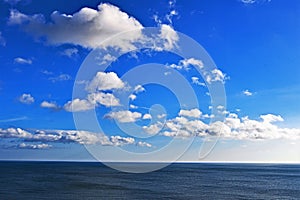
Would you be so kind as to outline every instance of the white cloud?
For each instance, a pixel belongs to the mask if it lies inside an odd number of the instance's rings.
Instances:
[[[70,75],[66,74],[60,74],[60,75],[53,77],[49,77],[48,79],[54,83],[55,82],[62,81],[66,81],[71,80],[72,77]]]
[[[56,110],[60,109],[60,107],[54,102],[43,101],[40,105],[42,108],[48,108]]]
[[[63,144],[68,143],[72,143],[86,145],[92,145],[96,144],[108,146],[118,146],[129,145],[146,146],[148,147],[147,143],[135,143],[135,139],[130,137],[113,136],[108,137],[102,133],[95,133],[87,131],[73,130],[26,130],[19,128],[13,128],[1,129],[0,127],[0,139],[14,139],[14,142],[19,143],[17,146],[18,148],[35,149],[45,149],[49,148],[54,147],[54,144],[59,143]]]
[[[192,83],[198,85],[202,86],[206,86],[205,83],[201,82],[200,82],[198,77],[191,77],[192,81]]]
[[[138,106],[131,104],[129,105],[130,109],[137,109],[138,107]]]
[[[97,103],[101,105],[103,105],[107,107],[114,106],[119,106],[120,104],[119,99],[114,96],[113,94],[109,93],[97,92],[99,93],[93,93],[88,95],[88,101],[92,104],[96,105]]]
[[[0,122],[1,123],[13,122],[17,121],[28,120],[28,117],[24,116],[20,117],[18,117],[5,119],[1,119]]]
[[[132,101],[136,99],[138,97],[136,95],[132,94],[130,94],[128,98]]]
[[[211,84],[212,82],[216,82],[220,81],[220,82],[224,83],[226,82],[224,81],[229,79],[229,76],[228,76],[219,69],[214,69],[210,71],[207,71],[204,67],[204,65],[202,61],[194,58],[188,58],[190,59],[186,59],[180,60],[178,64],[175,64],[167,65],[168,67],[173,68],[179,70],[183,70],[181,69],[188,71],[190,66],[191,65],[197,67],[202,70],[204,77],[207,83]],[[204,86],[205,84],[199,82],[199,78],[197,77],[192,77],[192,82],[195,84],[203,85]]]
[[[266,3],[267,1],[267,3],[272,1],[270,0],[241,0],[239,1],[245,4],[245,5],[249,5],[257,3]]]
[[[200,69],[203,68],[204,65],[203,65],[202,61],[194,58],[188,58],[190,59],[185,59],[180,61],[181,65],[185,67],[186,69],[189,65],[193,65],[199,67]]]
[[[114,119],[122,123],[127,123],[134,122],[141,118],[142,116],[142,114],[137,112],[132,112],[128,110],[123,110],[125,111],[121,111],[111,112],[105,115],[104,117],[110,119]]]
[[[50,143],[48,142],[55,143],[68,143],[89,144],[93,144],[112,145],[108,137],[103,134],[99,134],[86,131],[72,130],[26,130],[19,128],[15,128],[1,129],[0,127],[0,138],[15,138],[20,140],[21,141],[31,142]]]
[[[112,136],[111,135],[110,139],[112,143],[116,146],[121,146],[130,144],[134,144],[135,143],[135,139],[130,137],[113,136]]]
[[[243,93],[244,95],[248,96],[252,96],[254,94],[248,90],[244,90]]]
[[[175,64],[172,64],[168,65],[168,67],[179,70],[183,69],[183,67],[184,66]],[[188,70],[187,68],[186,70]],[[168,74],[167,73],[167,75],[168,75]]]
[[[149,143],[140,141],[137,143],[137,146],[146,147],[150,148],[153,146]]]
[[[147,119],[152,119],[152,116],[149,114],[147,113],[143,115],[142,119],[146,120]]]
[[[52,145],[41,143],[43,144],[30,144],[22,143],[18,145],[19,148],[24,149],[48,149],[52,147]]]
[[[0,32],[0,45],[2,46],[6,46],[6,41],[2,35],[2,32]]]
[[[163,127],[163,124],[159,122],[155,124],[151,124],[150,126],[143,126],[143,130],[147,132],[149,134],[153,135],[159,133]]]
[[[100,64],[98,65],[106,64],[110,62],[114,61],[118,58],[114,56],[111,55],[111,54],[107,54],[101,57],[100,56],[95,59],[102,61],[98,63]]]
[[[153,18],[155,22],[159,25],[163,24],[162,23],[162,21],[166,21],[168,24],[172,25],[173,23],[173,17],[177,15],[178,15],[178,13],[175,8],[176,1],[174,0],[168,2],[169,6],[169,12],[166,14],[165,15],[163,19],[160,19],[158,15],[153,15]]]
[[[78,54],[78,49],[76,48],[67,48],[69,49],[65,49],[62,53],[62,55],[64,55],[71,58],[73,56]]]
[[[256,2],[256,0],[239,0],[243,3],[248,4],[252,4]]]
[[[138,85],[134,87],[134,92],[137,93],[144,92],[145,90],[145,89],[142,85]]]
[[[169,65],[169,67],[179,70],[183,70],[181,69],[188,71],[191,64],[192,65],[198,67],[199,67],[201,70],[204,66],[201,60],[200,60],[193,58],[187,58],[189,59],[184,59],[179,61],[178,64],[173,64]]]
[[[200,120],[190,120],[186,118],[182,117],[177,117],[173,119],[168,120],[162,132],[163,135],[171,137],[176,137],[204,136],[208,136],[212,135],[217,136],[224,138],[240,140],[275,139],[283,138],[292,140],[296,139],[300,139],[300,129],[288,128],[281,128],[273,124],[274,122],[283,121],[283,118],[280,116],[269,114],[260,116],[263,121],[252,120],[247,117],[240,118],[237,114],[233,113],[229,113],[223,122],[219,121],[214,122],[211,124],[206,124]]]
[[[158,114],[157,117],[158,119],[162,119],[166,117],[168,115],[164,114]]]
[[[83,8],[79,11],[70,15],[66,14],[62,14],[57,11],[55,11],[51,14],[49,23],[43,14],[28,15],[24,14],[13,8],[10,12],[10,16],[8,22],[9,25],[19,25],[26,32],[34,36],[36,40],[42,39],[40,41],[53,45],[71,44],[75,45],[79,45],[85,48],[93,49],[98,48],[106,49],[109,47],[117,51],[122,52],[134,51],[142,47],[148,46],[149,49],[156,51],[170,50],[178,47],[177,43],[179,39],[178,35],[171,25],[163,24],[159,24],[159,33],[152,35],[148,35],[141,24],[135,18],[131,17],[126,13],[122,11],[117,7],[106,3],[103,3],[98,6],[98,10],[87,8]],[[108,55],[104,55],[98,64],[104,64],[115,59],[115,58]],[[169,19],[178,13],[174,9],[170,11]]]
[[[174,16],[178,15],[178,13],[175,9],[176,0],[173,0],[168,2],[169,4],[169,8],[170,10],[168,14],[167,13],[165,17],[169,24],[172,24],[173,22],[172,20]]]
[[[169,50],[174,49],[177,45],[177,43],[179,39],[179,37],[177,33],[171,26],[164,24],[162,24],[161,27],[161,31],[159,35],[160,39],[164,40],[163,45],[162,44],[163,49],[160,49],[161,47],[155,50],[161,51],[162,50]]]
[[[22,103],[26,104],[30,104],[34,103],[35,100],[34,97],[31,96],[31,94],[27,94],[26,93],[22,94],[19,98],[19,101]]]
[[[115,72],[106,72],[108,73],[102,72],[97,72],[96,76],[93,78],[87,86],[86,89],[90,92],[101,91],[116,89],[121,89],[125,87],[125,83],[121,80]]]
[[[72,101],[68,101],[64,106],[63,108],[67,111],[70,112],[78,112],[90,110],[95,108],[93,107],[96,106],[87,100],[83,99],[80,99],[76,98],[78,99],[73,99]]]
[[[120,100],[111,93],[109,92],[102,92],[105,91],[116,89],[120,89],[125,88],[125,83],[118,77],[116,73],[112,72],[98,72],[95,76],[91,81],[86,84],[86,88],[84,88],[88,91],[88,95],[83,99],[72,99],[74,100],[68,102],[64,105],[64,109],[67,111],[72,112],[77,112],[89,110],[100,105],[103,105],[107,107],[114,106],[119,106],[120,104]]]
[[[183,110],[183,109],[179,111],[178,115],[181,116],[196,118],[201,118],[199,117],[203,114],[202,113],[199,109],[195,108],[194,109],[188,110]]]
[[[230,78],[220,70],[218,69],[214,69],[210,72],[205,72],[205,76],[207,83],[211,84],[213,82],[220,82],[225,83],[225,80],[227,80]]]
[[[19,57],[18,57],[14,59],[14,62],[20,64],[32,64],[32,60],[31,59],[27,59]]]
[[[30,16],[23,14],[16,10],[11,10],[9,20],[9,24],[16,24],[20,25],[29,33],[38,38],[42,37],[46,38],[48,43],[56,45],[65,44],[69,44],[80,45],[87,48],[96,48],[101,45],[105,47],[108,46],[117,46],[122,49],[132,49],[132,43],[141,37],[141,35],[137,34],[126,35],[125,38],[117,38],[109,43],[103,43],[105,40],[121,32],[144,28],[135,18],[131,17],[126,13],[121,11],[118,7],[105,3],[103,3],[98,6],[98,10],[87,8],[86,7],[77,12],[72,15],[62,14],[55,10],[51,15],[51,22],[47,22],[45,18],[42,14],[38,14]]]
[[[260,118],[264,120],[262,121],[268,123],[276,122],[280,122],[284,121],[282,117],[279,115],[267,114],[265,115],[261,115]]]

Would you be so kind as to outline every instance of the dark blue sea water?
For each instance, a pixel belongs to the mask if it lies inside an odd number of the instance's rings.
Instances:
[[[0,162],[0,199],[108,199],[300,199],[300,165],[273,165],[251,164],[173,164],[159,171],[143,174],[137,174],[123,173],[109,168],[101,164],[97,163],[59,162]]]

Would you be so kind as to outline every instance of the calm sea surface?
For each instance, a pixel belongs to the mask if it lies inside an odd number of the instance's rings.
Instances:
[[[59,162],[0,162],[0,200],[11,199],[300,199],[300,165],[278,165],[246,164],[173,164],[159,171],[143,174],[137,174],[123,173],[109,168],[101,164],[97,163]]]

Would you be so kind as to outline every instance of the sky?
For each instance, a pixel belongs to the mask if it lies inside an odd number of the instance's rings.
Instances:
[[[73,160],[134,161],[277,162],[300,163],[300,67],[300,2],[295,0],[231,0],[151,1],[147,0],[75,1],[0,0],[0,160]]]

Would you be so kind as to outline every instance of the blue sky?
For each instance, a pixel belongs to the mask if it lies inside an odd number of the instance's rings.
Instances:
[[[300,139],[299,111],[300,93],[300,39],[300,3],[296,0],[285,1],[281,0],[246,0],[162,1],[75,1],[1,0],[0,5],[0,106],[0,159],[87,160],[91,159],[84,146],[95,155],[107,151],[105,159],[121,159],[123,154],[113,151],[117,148],[125,151],[143,153],[159,151],[175,139],[183,144],[178,149],[184,148],[188,141],[195,141],[180,159],[186,161],[198,161],[200,147],[204,139],[213,136],[219,136],[217,144],[205,161],[296,162],[300,161],[299,143]],[[183,58],[173,53],[180,50],[182,38],[179,33],[185,34],[202,46],[214,61],[215,66],[208,65],[203,56]],[[224,86],[226,93],[226,104],[211,109],[211,88]],[[175,160],[175,147],[170,144],[170,151],[152,160]],[[158,37],[145,40],[147,27],[156,27]],[[94,121],[87,117],[95,111],[101,130],[91,125]],[[167,85],[151,84],[138,84],[146,80],[165,81]],[[77,127],[73,120],[73,116],[83,119],[84,125]],[[189,95],[188,88],[195,92],[199,107]],[[182,103],[170,88],[174,88],[184,99]],[[223,120],[218,122],[214,116],[215,112],[223,116]],[[153,65],[147,68],[148,63],[157,63],[163,66]],[[81,90],[79,94],[73,93],[73,89]],[[134,34],[123,33],[135,29]],[[94,64],[86,64],[89,60]],[[94,150],[95,145],[100,149]]]

